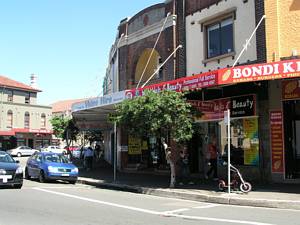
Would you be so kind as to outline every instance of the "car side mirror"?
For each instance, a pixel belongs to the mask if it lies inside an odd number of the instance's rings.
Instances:
[[[18,160],[14,161],[19,164],[21,162]]]

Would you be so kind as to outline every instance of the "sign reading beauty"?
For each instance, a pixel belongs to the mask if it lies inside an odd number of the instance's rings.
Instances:
[[[228,69],[223,69],[219,70],[219,75],[218,84],[225,84],[245,82],[260,81],[264,80],[281,79],[287,78],[300,77],[300,59],[296,59],[294,60],[282,61],[273,63],[261,64],[256,64],[236,67]]]
[[[151,90],[157,93],[158,93],[164,90],[171,90],[179,92],[209,87],[215,86],[217,85],[217,81],[218,73],[216,70],[215,72],[211,72],[200,74],[190,77],[179,78],[179,79],[169,81],[151,85],[142,88],[127,90],[125,95],[127,99],[130,99],[136,96],[142,96],[145,90]]]

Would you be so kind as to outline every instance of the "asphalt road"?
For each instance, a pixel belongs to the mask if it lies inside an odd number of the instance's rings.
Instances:
[[[101,224],[110,225],[127,225],[144,224],[142,225],[165,224],[175,225],[184,224],[222,225],[233,224],[251,224],[255,225],[278,224],[300,224],[300,211],[294,210],[286,210],[263,208],[243,207],[213,204],[167,198],[102,189],[79,184],[73,185],[60,182],[55,182],[42,184],[35,180],[31,181],[25,180],[22,190],[14,189],[0,189],[0,225],[89,225],[97,225]]]

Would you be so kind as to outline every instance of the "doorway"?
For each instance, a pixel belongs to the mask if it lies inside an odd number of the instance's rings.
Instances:
[[[33,148],[34,148],[33,144],[33,142],[34,144],[33,139],[28,139],[28,147]]]
[[[283,102],[284,115],[285,145],[285,163],[286,179],[300,179],[300,100],[294,100],[292,101],[287,101]]]

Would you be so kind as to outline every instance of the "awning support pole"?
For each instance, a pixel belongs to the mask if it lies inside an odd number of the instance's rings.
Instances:
[[[116,178],[117,168],[117,126],[115,121],[114,124],[114,150],[113,148],[114,154],[114,182],[116,182],[117,176]]]

